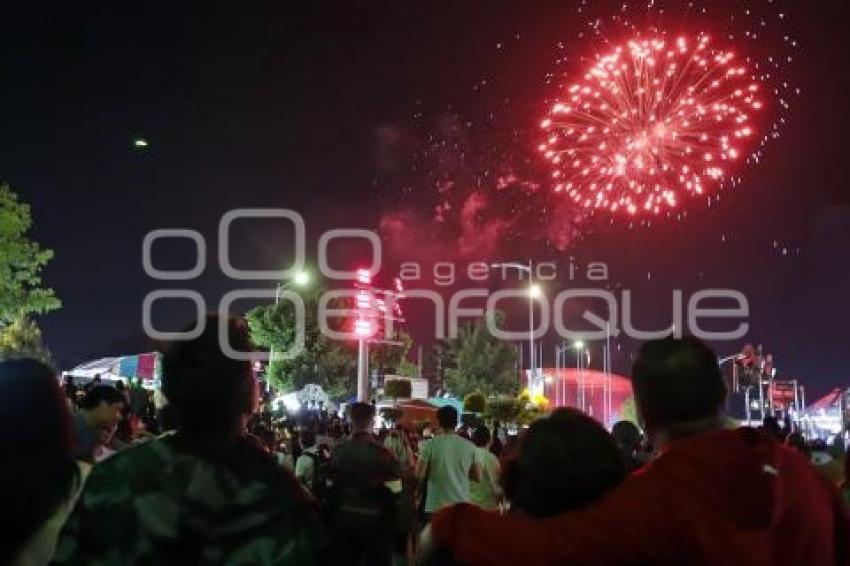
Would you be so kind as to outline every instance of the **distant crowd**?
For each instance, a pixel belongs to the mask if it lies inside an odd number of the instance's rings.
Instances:
[[[771,418],[759,429],[733,427],[722,412],[726,391],[714,352],[696,339],[665,339],[645,343],[636,358],[631,377],[642,428],[623,420],[610,432],[576,409],[556,409],[514,436],[498,421],[461,427],[454,407],[439,408],[434,425],[410,430],[396,424],[377,429],[375,406],[353,402],[341,416],[314,405],[291,417],[275,413],[259,391],[250,363],[227,358],[218,345],[218,321],[210,320],[199,338],[172,344],[163,357],[161,398],[135,384],[63,381],[41,362],[25,359],[0,361],[0,420],[6,459],[0,470],[3,511],[0,545],[1,564],[409,564],[615,564],[638,563],[751,564],[850,564],[850,464],[843,443],[812,444]],[[229,320],[229,343],[242,352],[253,349],[243,322]]]

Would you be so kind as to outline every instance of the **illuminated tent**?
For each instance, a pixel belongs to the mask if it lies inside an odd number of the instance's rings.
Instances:
[[[828,439],[841,432],[846,416],[842,411],[847,407],[842,405],[850,400],[850,390],[837,387],[819,399],[807,405],[803,411],[799,420],[802,427],[808,437]]]
[[[106,357],[84,363],[64,372],[63,375],[72,375],[76,380],[90,381],[97,377],[107,381],[122,381],[139,379],[144,386],[153,387],[161,378],[161,354],[157,352],[149,352],[140,354],[115,357]]]
[[[436,417],[437,407],[432,403],[417,399],[402,402],[394,406],[402,412],[402,417],[396,422],[409,430],[415,430],[417,426],[421,426],[426,423],[430,427],[437,427],[437,422]]]

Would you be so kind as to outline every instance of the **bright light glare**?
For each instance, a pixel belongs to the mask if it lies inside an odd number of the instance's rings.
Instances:
[[[358,283],[365,285],[370,285],[372,277],[371,273],[369,269],[358,269],[356,272],[356,278]]]
[[[358,319],[355,323],[355,332],[358,337],[369,337],[372,333],[372,325],[370,321],[366,320]]]

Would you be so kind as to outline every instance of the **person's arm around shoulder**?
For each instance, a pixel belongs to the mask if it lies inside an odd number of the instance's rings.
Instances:
[[[658,492],[644,482],[630,479],[614,489],[600,501],[582,509],[546,518],[538,518],[518,513],[501,514],[468,504],[460,504],[439,510],[432,519],[430,535],[434,548],[449,549],[457,562],[475,564],[522,564],[567,563],[595,564],[630,563],[656,563],[671,559],[676,534],[674,530],[676,520],[669,505],[659,499]]]

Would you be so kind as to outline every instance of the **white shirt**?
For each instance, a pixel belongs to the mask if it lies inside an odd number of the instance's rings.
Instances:
[[[304,450],[304,452],[297,458],[295,465],[295,475],[299,482],[308,489],[312,488],[315,472],[315,458],[317,454],[317,447],[313,446]]]
[[[469,441],[454,434],[443,434],[435,437],[423,446],[420,456],[421,465],[427,468],[427,494],[425,508],[425,513],[431,513],[445,506],[457,503],[470,501],[470,485],[469,474],[476,460],[475,454],[476,450],[474,445]]]

